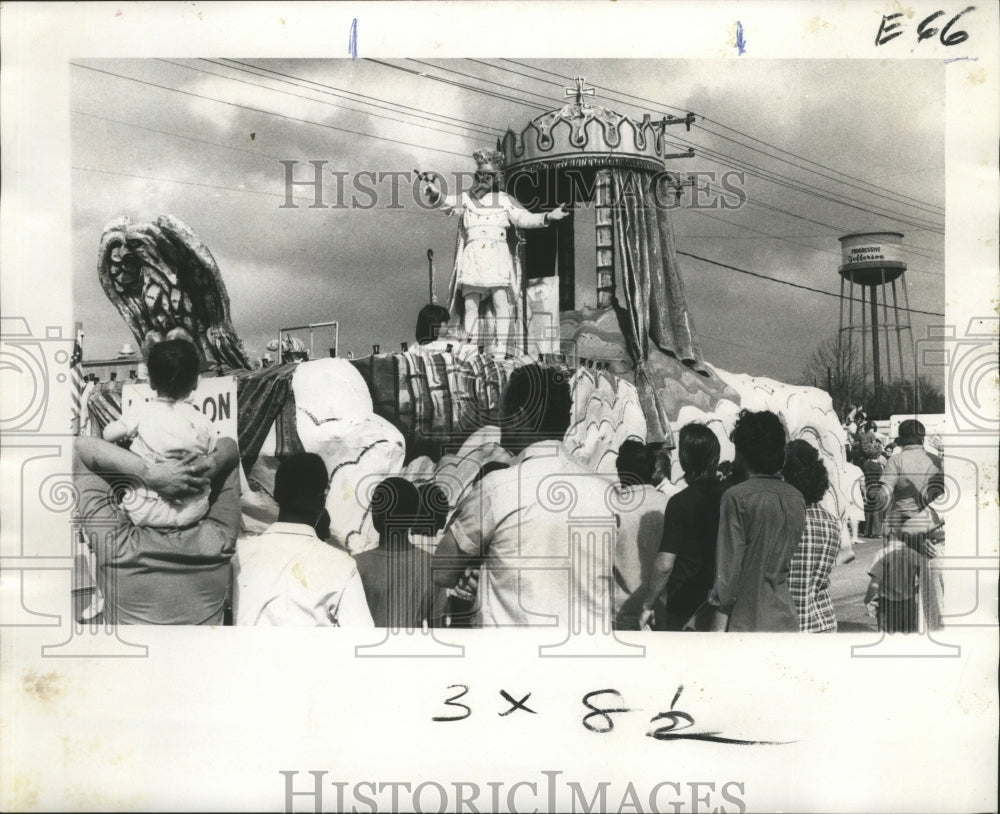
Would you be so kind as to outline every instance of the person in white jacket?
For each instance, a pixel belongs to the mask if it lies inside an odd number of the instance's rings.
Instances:
[[[429,173],[419,173],[428,202],[450,214],[461,214],[454,268],[449,287],[449,311],[463,325],[465,339],[472,344],[485,344],[488,339],[503,348],[512,338],[511,331],[517,320],[517,306],[520,296],[520,275],[518,259],[508,240],[510,227],[542,228],[569,215],[562,205],[547,213],[531,213],[501,190],[503,153],[495,150],[479,150],[472,155],[478,164],[472,189],[457,195],[445,195]],[[490,303],[485,326],[476,326],[484,299]]]

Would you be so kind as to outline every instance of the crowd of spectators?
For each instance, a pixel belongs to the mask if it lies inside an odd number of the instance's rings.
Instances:
[[[514,371],[501,396],[497,420],[510,463],[488,463],[451,508],[441,487],[396,476],[381,480],[370,497],[370,513],[379,544],[354,555],[327,539],[330,519],[325,507],[330,475],[320,455],[302,452],[281,459],[273,484],[278,518],[262,535],[241,535],[237,449],[231,438],[204,439],[204,426],[183,406],[193,385],[189,373],[165,380],[163,371],[191,367],[182,347],[151,351],[150,376],[159,397],[138,422],[113,428],[110,440],[133,439],[132,450],[99,438],[77,438],[82,493],[93,496],[84,519],[93,553],[105,621],[112,624],[317,625],[388,628],[565,626],[577,632],[611,630],[834,631],[838,627],[829,590],[840,544],[841,522],[820,505],[831,481],[817,449],[804,439],[789,440],[781,418],[770,411],[741,411],[730,436],[736,453],[733,462],[720,462],[720,440],[708,426],[694,422],[680,428],[676,453],[685,486],[668,498],[655,484],[669,478],[667,451],[630,439],[618,451],[616,480],[590,471],[575,460],[563,440],[570,422],[571,396],[564,371],[533,364]],[[899,453],[865,470],[872,506],[867,532],[885,532],[886,544],[873,568],[866,601],[884,631],[915,630],[918,594],[928,626],[940,626],[943,581],[935,560],[943,543],[942,523],[931,505],[941,492],[941,464],[923,451],[923,426],[910,420],[900,428]],[[860,445],[881,457],[882,443],[862,432]],[[133,504],[138,493],[148,505],[142,511]],[[436,540],[432,551],[414,541]]]

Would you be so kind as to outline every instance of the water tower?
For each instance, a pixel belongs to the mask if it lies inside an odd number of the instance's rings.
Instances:
[[[913,342],[907,289],[904,276],[907,267],[902,250],[902,233],[884,231],[848,234],[839,239],[842,245],[839,339],[839,357],[843,360],[846,342],[846,358],[853,361],[856,342],[860,339],[864,400],[870,395],[878,404],[884,384],[907,378],[907,372],[913,369]],[[897,287],[897,280],[902,291],[902,308]],[[871,387],[868,391],[870,370]]]

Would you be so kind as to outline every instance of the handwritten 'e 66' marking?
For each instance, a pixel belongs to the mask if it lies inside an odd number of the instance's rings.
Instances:
[[[875,40],[875,46],[884,45],[904,33],[902,23],[892,22],[903,16],[902,11],[889,15],[884,15],[880,24]],[[953,25],[965,14],[975,9],[975,6],[969,6],[951,18],[948,22],[940,31],[940,42],[946,46],[954,46],[966,41],[970,36],[965,30],[950,33]],[[922,20],[917,29],[917,43],[933,37],[939,30],[931,25],[937,18],[944,15],[944,10],[938,10]]]

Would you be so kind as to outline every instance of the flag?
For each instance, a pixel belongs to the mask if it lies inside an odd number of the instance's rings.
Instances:
[[[81,425],[81,415],[84,403],[82,398],[86,385],[83,375],[82,362],[82,350],[83,332],[82,327],[78,322],[72,355],[69,362],[70,368],[70,379],[72,406],[71,419],[71,431],[75,434],[79,434]]]

